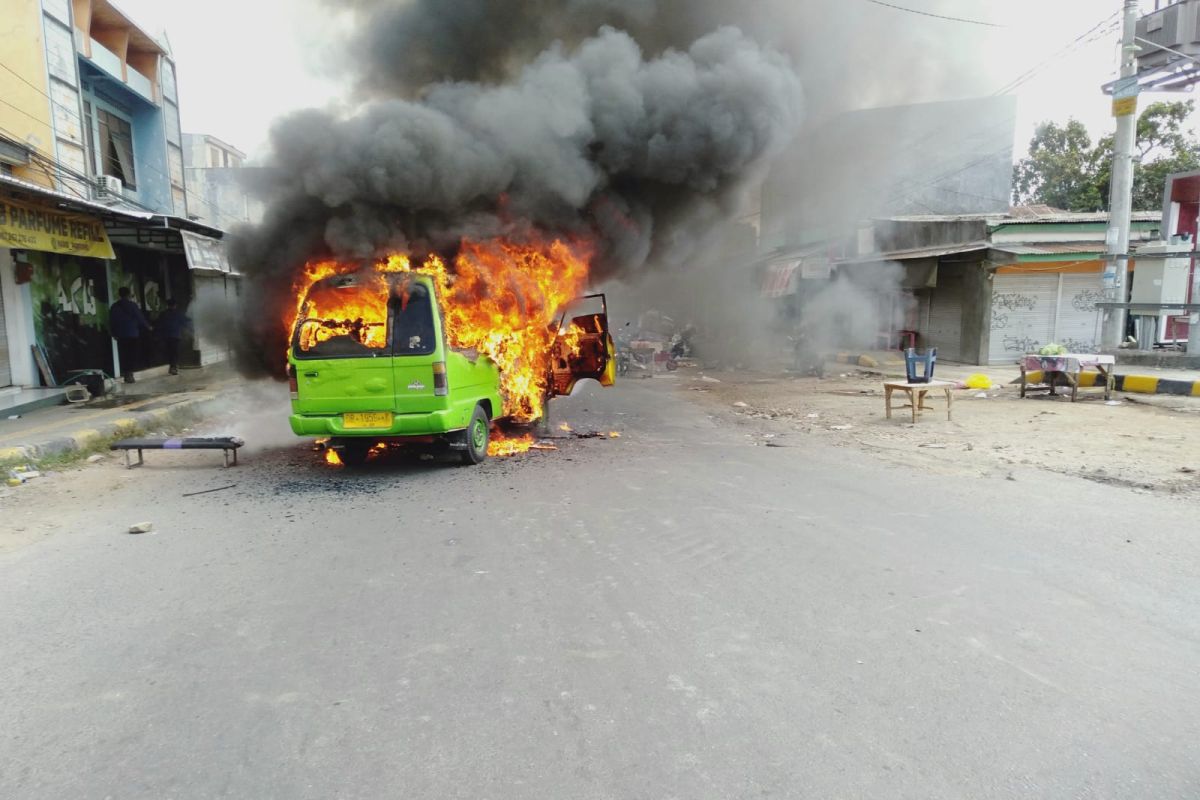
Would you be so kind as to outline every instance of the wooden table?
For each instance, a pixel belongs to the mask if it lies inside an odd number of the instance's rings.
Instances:
[[[1103,381],[1106,400],[1110,400],[1114,386],[1114,378],[1111,370],[1115,365],[1115,356],[1100,354],[1066,354],[1055,356],[1042,356],[1038,354],[1027,354],[1021,361],[1021,382],[1020,397],[1025,398],[1028,391],[1049,391],[1049,395],[1056,395],[1055,384],[1060,375],[1071,388],[1071,401],[1076,402],[1083,371],[1088,368],[1095,368]],[[1030,384],[1028,378],[1029,372],[1041,372],[1044,379],[1043,384]]]
[[[913,383],[897,381],[884,382],[886,415],[888,419],[892,419],[892,395],[897,390],[906,392],[910,401],[908,405],[902,407],[911,407],[913,423],[918,422],[918,415],[921,410],[933,410],[931,406],[925,405],[926,396],[930,391],[939,389],[944,390],[947,404],[947,419],[952,420],[952,406],[953,400],[952,389],[955,385],[950,382],[933,380],[925,383]]]

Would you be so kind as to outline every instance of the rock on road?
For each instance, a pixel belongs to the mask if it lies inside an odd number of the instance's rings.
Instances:
[[[250,454],[239,468],[222,472],[203,454],[148,453],[148,467],[127,474],[114,463],[73,472],[7,497],[2,527],[49,519],[56,532],[0,555],[0,798],[21,798],[829,798],[1185,797],[1200,794],[1200,590],[1195,508],[1151,496],[1046,473],[1018,472],[1015,481],[909,472],[824,444],[763,448],[697,406],[669,380],[634,382],[561,402],[555,414],[580,429],[621,430],[620,440],[564,441],[560,450],[469,468],[391,459],[362,473],[332,470],[300,443]],[[130,537],[129,524],[152,519],[155,532]],[[182,494],[230,484],[230,489],[189,497]]]

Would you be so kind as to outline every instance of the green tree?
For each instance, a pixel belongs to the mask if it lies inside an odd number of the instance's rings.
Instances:
[[[1016,164],[1014,171],[1014,204],[1038,203],[1073,211],[1100,211],[1108,209],[1112,168],[1114,136],[1109,135],[1094,143],[1083,124],[1071,118],[1063,127],[1051,121],[1039,125],[1030,144],[1029,155]],[[1194,109],[1194,102],[1189,102],[1153,103],[1145,109],[1138,120],[1133,205],[1136,210],[1158,210],[1161,206],[1166,177],[1171,173],[1200,169],[1200,143],[1193,132],[1183,128]]]

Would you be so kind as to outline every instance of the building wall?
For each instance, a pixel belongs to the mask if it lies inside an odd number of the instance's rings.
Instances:
[[[963,294],[963,306],[962,359],[965,363],[978,364],[988,364],[988,354],[991,326],[991,307],[992,277],[986,261],[981,260],[967,265],[964,273]]]
[[[16,263],[12,251],[6,248],[0,248],[0,295],[4,300],[5,334],[10,360],[10,380],[16,386],[36,386],[38,381],[30,347],[35,342],[34,321],[31,311],[31,284],[17,284],[15,276]]]
[[[263,211],[262,203],[248,196],[241,183],[244,173],[243,169],[220,169],[188,168],[186,172],[188,192],[191,198],[189,208],[194,219],[227,231],[232,225],[244,222],[257,222],[261,220]]]
[[[1007,212],[1011,200],[1012,146],[1016,112],[1015,97],[997,97],[862,110],[838,116],[796,138],[796,144],[773,164],[762,193],[762,250],[768,252],[782,246],[800,246],[850,234],[859,220],[900,215]]]
[[[41,0],[4,0],[4,35],[0,37],[0,60],[8,69],[0,69],[0,97],[6,101],[0,104],[0,132],[17,141],[52,155],[55,145],[51,118],[43,32]],[[14,167],[13,174],[25,180],[49,187],[53,182],[42,169],[32,165],[28,167]]]
[[[45,47],[45,59],[55,139],[54,155],[61,165],[76,175],[87,176],[85,133],[82,120],[79,73],[74,42],[72,9],[67,0],[43,0],[42,30]],[[59,173],[58,189],[68,189],[63,183],[74,184],[73,191],[82,191],[84,181]]]
[[[143,107],[133,116],[133,132],[135,143],[135,159],[140,171],[138,197],[141,204],[161,213],[173,213],[174,203],[172,195],[164,127],[164,113],[160,107]]]

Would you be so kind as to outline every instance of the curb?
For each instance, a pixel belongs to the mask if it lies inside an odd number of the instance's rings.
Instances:
[[[36,462],[47,457],[63,455],[88,449],[106,440],[121,436],[130,436],[142,430],[183,422],[187,417],[202,416],[207,410],[207,406],[215,404],[218,398],[213,394],[185,400],[167,407],[132,414],[92,428],[81,429],[65,436],[59,436],[39,442],[0,448],[0,463],[19,461]]]
[[[1188,381],[1167,379],[1141,375],[1113,375],[1115,390],[1129,393],[1152,394],[1164,394],[1180,396],[1200,397],[1200,381]],[[1080,387],[1094,387],[1103,385],[1100,373],[1084,371],[1080,376]],[[1044,375],[1039,371],[1030,371],[1026,379],[1031,383],[1043,383]],[[1020,383],[1019,378],[1012,383]]]

